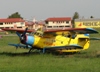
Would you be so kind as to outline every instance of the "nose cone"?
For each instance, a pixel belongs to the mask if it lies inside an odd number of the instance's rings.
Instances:
[[[26,44],[31,45],[35,44],[34,43],[34,36],[27,36],[26,39],[27,37],[26,42]]]

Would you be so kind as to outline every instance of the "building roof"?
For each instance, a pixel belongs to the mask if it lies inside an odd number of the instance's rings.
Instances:
[[[23,19],[19,18],[7,18],[3,19],[0,19],[0,22],[25,22]]]
[[[71,19],[71,17],[54,17],[50,18],[48,18],[44,21],[70,21]]]

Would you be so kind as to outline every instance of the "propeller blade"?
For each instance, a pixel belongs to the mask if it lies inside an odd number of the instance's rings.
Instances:
[[[20,40],[20,44],[21,43],[25,44],[26,40],[26,33],[28,29],[27,27],[24,32],[21,34],[17,32],[16,33],[18,36]]]
[[[16,33],[19,37],[20,38],[21,37],[20,33],[16,32]]]
[[[26,32],[27,32],[28,28],[26,28],[22,35],[21,36],[21,37],[25,36]]]

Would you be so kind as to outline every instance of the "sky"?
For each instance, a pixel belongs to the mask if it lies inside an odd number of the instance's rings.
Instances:
[[[76,11],[77,12],[78,12],[81,19],[81,17],[88,18],[91,16],[93,16],[95,18],[100,18],[100,0],[0,0],[0,18],[6,18],[13,13],[18,12],[19,12],[19,15],[20,13],[22,17],[26,19],[31,19],[36,18],[38,20],[44,20],[50,17],[72,17]]]

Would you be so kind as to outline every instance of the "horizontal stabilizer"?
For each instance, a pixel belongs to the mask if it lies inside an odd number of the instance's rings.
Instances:
[[[14,46],[17,48],[19,47],[20,48],[33,48],[30,46],[28,46],[20,44],[9,44],[7,45]]]
[[[91,38],[90,36],[90,40],[100,40],[100,38]]]

